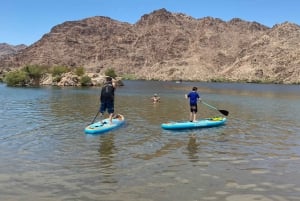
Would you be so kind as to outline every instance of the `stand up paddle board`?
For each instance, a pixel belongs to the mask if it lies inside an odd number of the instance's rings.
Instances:
[[[125,123],[125,119],[123,115],[119,114],[118,114],[114,116],[112,120],[112,124],[110,123],[109,118],[107,118],[103,120],[92,124],[86,127],[84,130],[86,134],[102,134],[106,132],[110,131],[117,128],[121,126]]]
[[[225,117],[214,117],[212,118],[207,118],[199,120],[195,122],[186,121],[180,122],[173,121],[166,123],[162,123],[161,126],[163,129],[170,130],[176,130],[189,129],[200,128],[204,128],[215,127],[220,126],[225,124],[227,120]]]

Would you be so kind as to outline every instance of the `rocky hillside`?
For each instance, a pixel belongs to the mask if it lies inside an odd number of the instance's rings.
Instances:
[[[300,83],[300,26],[287,22],[270,28],[256,22],[249,22],[238,19],[233,19],[227,22],[211,17],[196,19],[181,13],[172,13],[164,9],[160,9],[141,17],[137,23],[131,24],[114,20],[107,17],[94,17],[77,21],[65,22],[54,27],[38,41],[17,54],[5,56],[0,59],[0,71],[8,71],[29,64],[36,64],[48,66],[59,65],[74,67],[82,66],[89,72],[97,72],[102,73],[109,68],[113,68],[118,75],[131,75],[136,78],[149,79],[172,80],[231,81],[294,83]]]
[[[6,43],[0,43],[0,58],[6,55],[16,54],[17,53],[23,49],[25,49],[27,46],[23,44],[14,46],[12,45],[10,45]]]

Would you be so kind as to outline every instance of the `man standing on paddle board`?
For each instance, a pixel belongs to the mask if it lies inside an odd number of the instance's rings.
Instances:
[[[114,96],[115,86],[115,82],[113,82],[111,77],[106,77],[106,81],[101,91],[100,101],[101,103],[99,111],[100,111],[101,115],[102,116],[106,110],[108,110],[107,111],[109,115],[110,124],[112,124],[112,119],[114,112]]]
[[[184,97],[189,98],[190,102],[190,120],[191,122],[195,122],[197,121],[196,118],[196,114],[198,110],[197,108],[197,104],[198,100],[201,101],[200,95],[199,95],[197,91],[197,87],[193,87],[191,92],[190,92]]]

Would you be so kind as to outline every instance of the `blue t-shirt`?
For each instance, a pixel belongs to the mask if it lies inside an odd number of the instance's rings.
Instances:
[[[190,105],[194,105],[197,104],[197,100],[200,98],[199,94],[195,91],[191,91],[187,96],[190,100]]]

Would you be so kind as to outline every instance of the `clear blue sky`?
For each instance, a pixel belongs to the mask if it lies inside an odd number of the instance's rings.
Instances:
[[[171,12],[182,13],[198,19],[209,16],[227,21],[233,18],[240,18],[247,21],[255,21],[269,27],[288,21],[300,25],[300,0],[206,0],[1,0],[0,15],[0,43],[7,43],[13,45],[23,44],[30,45],[39,40],[42,36],[50,31],[53,26],[60,24],[66,21],[73,21],[95,16],[106,16],[116,20],[133,24],[137,22],[143,14],[148,14],[155,10],[164,8]]]

